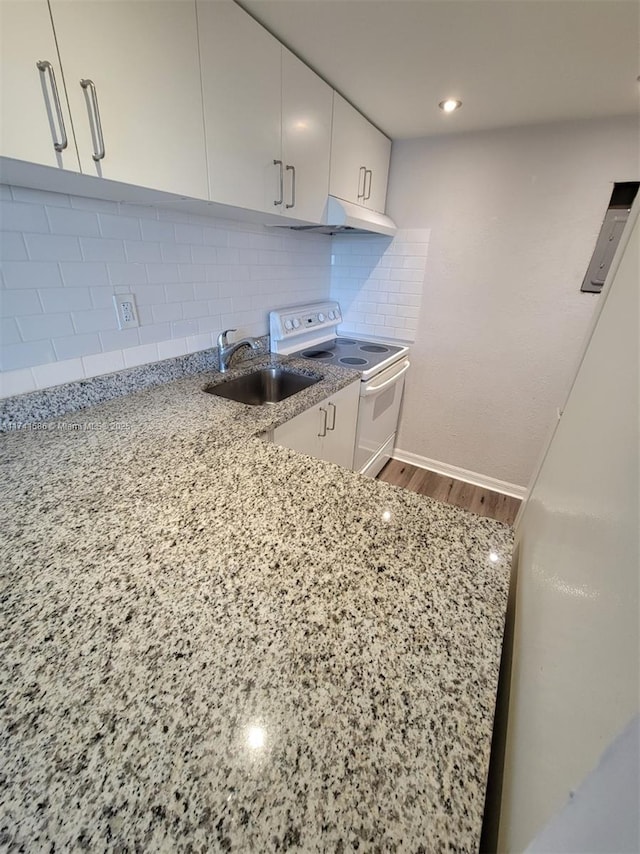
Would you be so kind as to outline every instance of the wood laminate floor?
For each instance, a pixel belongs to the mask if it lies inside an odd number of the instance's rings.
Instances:
[[[378,479],[462,508],[474,513],[512,525],[521,503],[519,499],[444,476],[392,459],[386,465],[378,475]]]

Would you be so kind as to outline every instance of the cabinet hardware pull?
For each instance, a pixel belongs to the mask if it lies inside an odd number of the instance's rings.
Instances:
[[[91,96],[92,110],[89,111],[90,124],[94,148],[93,159],[97,162],[105,158],[105,148],[95,84],[91,79],[80,79],[80,85],[86,91],[88,88]]]
[[[322,428],[323,432],[318,433],[318,437],[325,437],[327,433],[327,411],[322,407],[318,410],[323,413],[323,424]]]
[[[55,151],[61,152],[67,147],[68,141],[58,91],[53,67],[49,61],[43,60],[36,63],[37,67],[41,73],[48,73],[53,99],[59,125],[60,134],[61,138],[59,142],[56,140],[54,131],[52,127],[53,142]]]
[[[288,209],[295,207],[296,199],[296,171],[295,166],[291,165],[286,165],[286,170],[292,172],[291,193],[291,203],[284,206]]]
[[[327,428],[328,431],[332,431],[335,429],[336,419],[336,406],[330,402],[326,405],[332,410],[332,419],[331,424]]]
[[[279,166],[279,191],[280,195],[279,199],[274,201],[274,207],[283,204],[284,190],[284,180],[283,161],[274,159],[272,164]]]
[[[366,166],[361,166],[359,170],[358,185],[358,192],[357,199],[364,199],[366,183],[367,170]],[[360,180],[363,176],[362,187],[362,193],[360,190]]]
[[[367,173],[369,176],[368,194],[364,192],[364,185],[363,188],[363,201],[369,200],[371,196],[372,176],[372,170],[366,168],[365,173],[365,185],[366,183],[366,179]]]

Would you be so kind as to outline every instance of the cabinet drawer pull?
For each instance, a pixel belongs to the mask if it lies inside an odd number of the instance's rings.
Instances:
[[[291,165],[286,165],[286,170],[292,172],[291,193],[291,203],[284,206],[288,209],[295,207],[296,199],[296,171],[295,166]]]
[[[61,152],[68,146],[68,141],[56,81],[53,67],[49,61],[43,60],[36,63],[37,67],[42,74],[47,73],[49,78],[54,105],[58,121],[61,140],[57,141],[55,137],[55,132],[52,126],[53,143],[55,151]]]
[[[279,199],[274,201],[274,206],[278,206],[283,203],[284,187],[284,180],[283,161],[274,159],[273,161],[273,165],[279,166]]]
[[[92,157],[97,162],[105,158],[105,148],[96,89],[94,82],[90,79],[81,79],[80,84],[85,93],[89,90],[91,101],[91,110],[88,105],[87,103],[94,150]]]
[[[369,200],[371,196],[372,176],[372,170],[366,168],[365,173],[365,185],[366,181],[367,174],[369,177],[368,192],[364,193],[364,185],[363,188],[363,201]]]
[[[332,431],[335,429],[336,419],[336,406],[332,403],[328,403],[327,405],[332,411],[332,417],[331,424],[327,428],[328,431]]]
[[[327,411],[321,406],[319,410],[323,415],[323,421],[322,432],[317,434],[321,438],[326,436],[327,432]]]
[[[366,166],[361,166],[359,170],[358,185],[358,192],[357,199],[364,199],[366,183],[367,170]],[[361,177],[363,178],[362,185],[362,191],[360,191],[360,181]]]

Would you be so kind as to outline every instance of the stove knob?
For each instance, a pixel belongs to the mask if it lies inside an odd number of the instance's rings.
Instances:
[[[325,321],[325,316],[323,313],[319,313],[318,316],[318,321],[321,323]]]
[[[297,329],[300,327],[300,320],[297,318],[296,317],[293,321],[293,326],[296,330]]]
[[[330,310],[328,314],[328,318],[332,321],[335,317],[335,312],[332,310]]]
[[[286,330],[290,331],[293,327],[293,324],[291,320],[289,319],[287,319],[284,325]]]

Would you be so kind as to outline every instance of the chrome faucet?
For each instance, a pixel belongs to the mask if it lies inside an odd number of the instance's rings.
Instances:
[[[220,373],[228,371],[230,359],[237,350],[244,346],[249,346],[254,350],[260,349],[260,345],[256,338],[250,337],[243,338],[239,341],[229,344],[227,338],[228,333],[238,331],[235,329],[229,329],[222,332],[218,335],[217,343]]]

